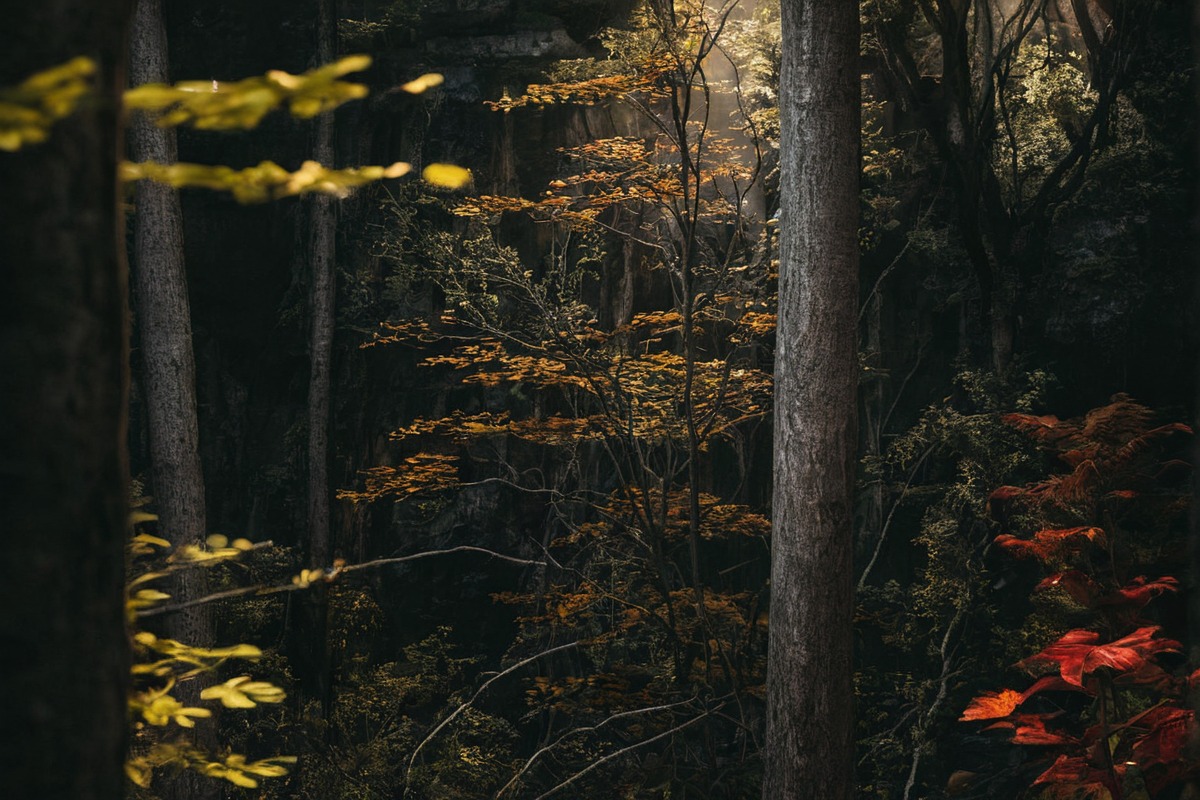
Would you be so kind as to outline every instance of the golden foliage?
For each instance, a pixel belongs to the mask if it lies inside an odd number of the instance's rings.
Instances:
[[[470,183],[472,176],[469,170],[455,165],[442,163],[436,163],[426,166],[422,172],[422,179],[427,183],[440,188],[451,189],[458,189]]]
[[[152,180],[178,188],[203,188],[230,192],[240,203],[252,203],[312,193],[321,193],[341,197],[347,196],[352,188],[383,179],[400,177],[411,171],[411,164],[399,161],[387,167],[373,166],[336,170],[327,168],[314,161],[305,161],[299,170],[292,173],[272,161],[265,161],[254,167],[237,170],[230,167],[183,163],[169,164],[125,162],[121,164],[120,178],[125,181]]]
[[[402,85],[400,89],[411,94],[419,94],[441,85],[444,81],[444,76],[439,73],[426,73],[413,80]]]
[[[198,128],[216,130],[248,129],[256,127],[267,113],[286,105],[293,116],[307,119],[329,111],[346,102],[366,96],[367,86],[338,80],[347,74],[366,70],[372,62],[369,56],[353,55],[298,75],[272,69],[264,75],[233,82],[203,81],[186,81],[175,84],[148,84],[130,89],[125,94],[124,101],[127,108],[153,114],[160,126],[167,127],[188,124]]]
[[[198,721],[213,717],[211,708],[186,706],[171,693],[180,684],[210,675],[231,660],[256,661],[264,655],[260,648],[246,643],[223,647],[200,647],[135,629],[131,638],[133,659],[127,704],[131,714],[134,736],[124,771],[137,786],[149,787],[155,771],[161,767],[185,768],[247,788],[257,787],[257,777],[281,777],[295,758],[283,756],[250,763],[241,755],[229,754],[219,758],[190,745],[163,739],[163,728],[192,729]],[[167,593],[146,587],[185,569],[204,568],[242,555],[256,547],[243,537],[231,541],[221,534],[210,535],[204,545],[187,546],[164,558],[170,542],[135,529],[128,549],[137,573],[126,582],[126,609],[131,626],[136,623],[138,610],[147,609],[171,598]],[[261,703],[280,703],[286,698],[283,688],[243,676],[203,689],[198,697],[203,701],[218,701],[227,708],[249,708]],[[132,516],[134,526],[156,520],[155,515],[136,510]],[[155,569],[146,568],[149,557],[155,559]]]
[[[415,494],[452,488],[459,485],[457,456],[433,453],[420,453],[404,459],[402,466],[381,466],[368,469],[361,473],[364,477],[364,488],[361,492],[342,490],[337,493],[337,499],[355,502],[370,502],[389,497],[400,501]]]
[[[507,113],[514,109],[530,105],[542,106],[566,103],[588,106],[612,99],[621,99],[634,94],[641,94],[649,97],[664,96],[668,92],[661,79],[670,67],[670,62],[660,56],[645,61],[639,69],[629,74],[607,75],[584,80],[549,84],[532,84],[527,87],[525,94],[512,98],[506,91],[499,101],[484,101],[489,108]]]
[[[54,123],[74,113],[80,101],[91,90],[91,82],[96,70],[96,63],[87,57],[78,57],[65,63],[31,75],[15,87],[0,89],[0,151],[14,152],[25,146],[45,141]]]

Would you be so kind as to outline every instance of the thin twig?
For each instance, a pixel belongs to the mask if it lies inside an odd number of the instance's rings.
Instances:
[[[870,559],[858,581],[856,591],[860,592],[864,589],[867,580],[880,554],[893,518],[899,506],[903,500],[917,473],[927,458],[933,451],[933,447],[929,447],[920,457],[914,465],[907,479],[898,496],[892,505],[881,529],[878,541]]]
[[[427,744],[451,722],[474,703],[494,682],[546,656],[577,647],[580,643],[576,641],[548,649],[527,658],[492,676],[479,687],[469,700],[461,704],[450,714],[444,719],[420,742],[411,755],[405,773],[405,783],[404,796],[408,797],[411,787],[411,773],[416,759],[423,747]]]
[[[463,545],[445,549],[425,551],[405,556],[382,558],[358,564],[329,568],[324,571],[324,579],[319,578],[315,581],[271,586],[252,586],[227,590],[182,602],[142,609],[137,612],[138,618],[174,613],[196,606],[232,598],[248,596],[262,596],[305,589],[314,584],[333,581],[341,574],[375,567],[412,561],[429,557],[452,554],[458,552],[478,552],[508,562],[526,566],[547,567],[547,562],[518,558],[475,546]]]
[[[593,726],[569,729],[561,735],[553,742],[541,748],[530,757],[521,768],[493,797],[498,798],[502,795],[522,777],[539,757],[556,747],[563,741],[569,737],[598,730],[609,723],[625,717],[633,716],[671,709],[694,702],[697,697],[693,697],[686,700],[674,703],[619,712],[610,716]]]
[[[630,745],[613,752],[597,760],[591,764],[537,797],[535,800],[544,800],[560,790],[573,783],[591,771],[606,763],[635,750],[678,732],[696,723],[710,715],[713,711],[707,711],[679,725],[645,740]]]

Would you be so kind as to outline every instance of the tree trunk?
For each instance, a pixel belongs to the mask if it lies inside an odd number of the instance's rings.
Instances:
[[[783,0],[783,61],[780,85],[782,197],[778,343],[776,357],[775,444],[770,626],[767,702],[767,748],[763,792],[764,800],[820,797],[835,800],[853,795],[852,572],[852,503],[856,438],[858,231],[859,209],[859,69],[858,4],[851,1]]]
[[[202,544],[207,536],[205,486],[200,456],[192,330],[183,245],[182,214],[177,190],[166,185],[143,180],[136,188],[132,272],[151,460],[151,488],[160,533],[176,547]],[[134,85],[169,81],[169,58],[160,0],[136,0],[130,42],[130,83]],[[130,118],[129,137],[132,160],[174,163],[177,159],[175,131],[158,127],[142,114]],[[170,617],[167,634],[189,645],[212,646],[212,622],[207,606],[197,606]],[[168,797],[187,800],[218,796],[218,782],[186,771],[161,787]],[[170,590],[175,600],[184,601],[205,595],[208,583],[203,569],[181,571]],[[194,681],[179,685],[176,695],[186,705],[199,705],[199,688]],[[196,730],[212,735],[213,726],[206,725]],[[198,742],[210,750],[215,741]]]
[[[76,113],[56,124],[48,141],[0,157],[0,478],[0,556],[8,567],[0,589],[0,715],[8,734],[0,753],[4,796],[48,800],[107,800],[123,797],[127,707],[128,651],[124,620],[124,552],[128,523],[126,437],[127,363],[126,283],[115,177],[119,143],[117,113],[126,4],[117,0],[44,0],[6,5],[0,33],[0,86],[11,86],[33,73],[84,55],[97,61],[96,92]]]
[[[310,273],[310,375],[308,399],[308,528],[309,564],[315,568],[327,568],[331,561],[330,484],[328,474],[331,390],[332,346],[335,318],[336,219],[334,198],[318,193],[310,200],[308,262]],[[331,699],[331,656],[327,639],[328,594],[326,586],[315,587],[306,604],[307,623],[299,630],[309,687],[327,712]],[[334,0],[319,0],[316,39],[316,62],[322,64],[333,62],[336,36]],[[330,111],[317,120],[313,158],[323,165],[332,166],[335,160],[333,141],[333,115]]]
[[[310,228],[309,251],[311,327],[310,334],[310,375],[308,401],[308,511],[310,562],[314,567],[327,567],[330,559],[330,526],[328,466],[328,435],[330,408],[332,347],[335,310],[335,209],[333,197],[317,193],[310,201]],[[331,63],[334,56],[334,25],[333,0],[318,0],[317,64]],[[332,166],[334,161],[333,134],[333,118],[331,112],[321,116],[317,123],[313,158],[323,165]]]
[[[134,223],[133,279],[151,455],[152,485],[159,530],[176,546],[202,543],[207,535],[204,481],[200,457],[191,319],[183,249],[182,215],[177,190],[165,185],[145,180],[137,184]],[[137,0],[130,47],[131,85],[168,81],[167,45],[159,0]],[[130,153],[135,161],[176,162],[175,132],[156,126],[140,114],[129,120]],[[199,608],[175,616],[180,619],[173,633],[197,645],[207,645],[212,634],[209,619]],[[184,571],[191,583],[182,586],[184,593],[194,597],[202,587],[193,585],[202,571]]]

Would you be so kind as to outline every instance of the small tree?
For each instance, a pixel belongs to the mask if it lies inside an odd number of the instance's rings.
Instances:
[[[748,211],[762,165],[761,145],[738,99],[734,77],[722,82],[709,74],[721,63],[720,42],[734,4],[707,10],[699,4],[648,4],[638,28],[604,35],[613,59],[592,65],[563,64],[561,79],[491,104],[506,115],[530,106],[591,105],[632,108],[647,134],[609,136],[562,149],[566,169],[534,199],[480,195],[457,204],[452,212],[470,221],[464,236],[434,232],[408,206],[394,206],[397,227],[382,242],[384,252],[407,271],[419,260],[445,292],[447,310],[437,318],[390,322],[368,346],[403,342],[437,351],[422,362],[428,367],[454,370],[469,386],[508,388],[479,409],[413,422],[391,435],[407,458],[366,471],[363,489],[342,493],[349,500],[406,499],[497,486],[547,521],[530,542],[552,565],[525,590],[497,596],[521,609],[522,632],[510,656],[539,670],[526,695],[541,746],[498,791],[505,795],[536,786],[551,794],[612,778],[632,787],[651,781],[732,788],[752,779],[763,674],[762,585],[767,519],[749,504],[753,434],[769,413],[770,377],[762,368],[774,328],[767,226]],[[522,260],[491,227],[506,217],[539,227],[550,251],[540,263]],[[652,751],[666,773],[616,774],[617,760]],[[571,765],[566,777],[553,778],[548,766],[556,762]],[[570,658],[549,655],[565,641],[574,649]],[[717,116],[719,101],[734,113],[732,125]],[[707,755],[691,755],[691,742]]]

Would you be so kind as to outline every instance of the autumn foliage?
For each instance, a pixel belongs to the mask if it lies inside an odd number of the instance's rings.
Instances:
[[[1004,420],[1032,437],[1064,470],[1029,485],[1000,487],[991,497],[992,513],[1009,529],[994,541],[1008,555],[1037,563],[1046,574],[1033,590],[1040,595],[1057,596],[1066,607],[1063,617],[1077,622],[1016,666],[1033,680],[1023,689],[1009,688],[980,694],[962,711],[961,722],[980,723],[1017,745],[1038,748],[1030,756],[1042,766],[1029,784],[1048,797],[1126,798],[1156,796],[1195,773],[1197,765],[1186,758],[1185,746],[1194,727],[1194,712],[1184,704],[1191,678],[1182,675],[1181,645],[1159,619],[1158,599],[1179,592],[1179,580],[1165,571],[1171,562],[1167,532],[1186,508],[1187,495],[1178,484],[1180,462],[1169,457],[1174,440],[1191,433],[1183,424],[1156,425],[1151,411],[1124,396],[1075,420],[1015,413]]]

